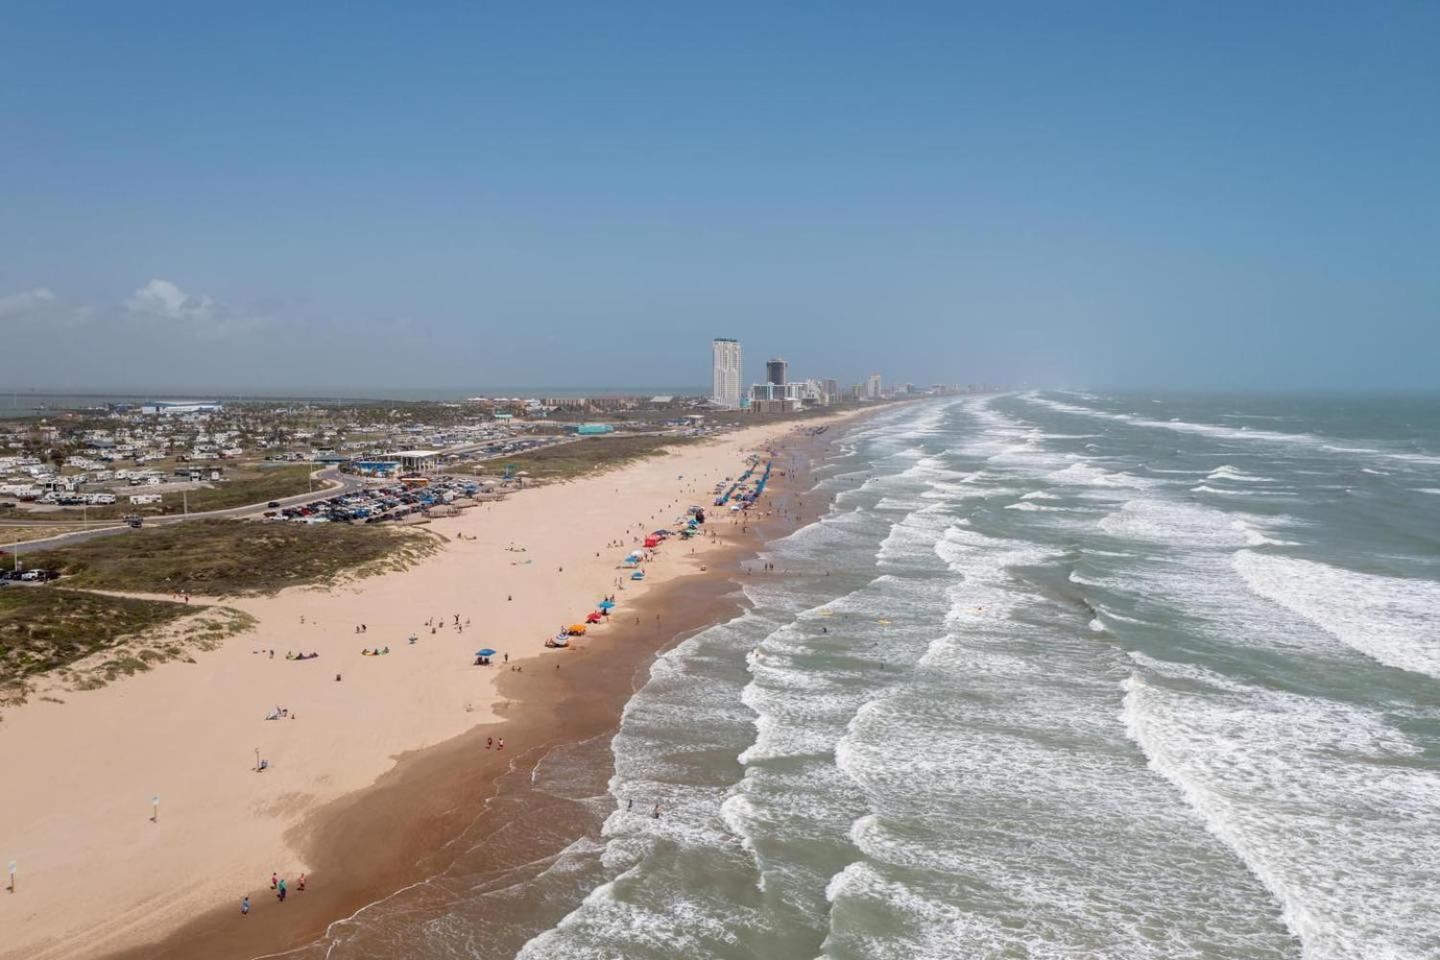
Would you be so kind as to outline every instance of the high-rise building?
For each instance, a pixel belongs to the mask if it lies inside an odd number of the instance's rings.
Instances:
[[[867,397],[871,399],[877,399],[881,397],[882,393],[882,381],[880,373],[871,373],[867,379],[865,391]]]
[[[825,403],[835,403],[840,401],[841,397],[840,389],[837,380],[831,378],[827,378],[822,381],[823,390],[826,398]]]
[[[766,366],[766,382],[770,384],[784,384],[788,382],[788,362],[781,358],[774,358],[767,361]]]
[[[713,376],[712,399],[715,404],[730,409],[739,409],[741,405],[741,346],[738,340],[730,338],[715,338],[712,344]]]

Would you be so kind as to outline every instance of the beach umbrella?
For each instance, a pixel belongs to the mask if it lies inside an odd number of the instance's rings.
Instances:
[[[475,652],[474,656],[487,657],[495,655],[497,651],[489,648],[485,648]]]
[[[616,604],[612,601],[608,600],[603,600],[597,605],[601,609],[606,610],[614,608]]]

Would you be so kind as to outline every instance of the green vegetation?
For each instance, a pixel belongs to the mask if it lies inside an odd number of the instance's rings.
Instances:
[[[208,488],[193,490],[187,494],[189,510],[195,512],[225,509],[263,503],[305,493],[310,489],[309,475],[314,468],[312,464],[262,467],[258,466],[227,470],[228,479]],[[178,496],[171,494],[166,497],[167,513],[178,512],[181,506]]]
[[[198,608],[186,604],[108,596],[48,587],[8,587],[0,591],[0,684],[12,683],[41,672],[64,666],[116,643],[120,638],[167,625],[178,618],[196,613]],[[145,660],[138,660],[142,670]]]
[[[365,575],[407,565],[435,550],[438,541],[424,534],[387,527],[332,524],[264,523],[235,520],[204,520],[169,525],[104,537],[68,547],[28,554],[27,566],[57,570],[68,576],[67,586],[155,593],[189,592],[208,595],[269,593],[294,585],[331,582],[342,574]]]
[[[154,515],[178,514],[183,511],[187,502],[190,513],[228,509],[259,504],[307,493],[310,489],[309,474],[316,468],[310,464],[272,466],[255,464],[236,465],[226,462],[215,464],[225,469],[227,479],[215,483],[211,486],[192,489],[183,495],[177,492],[164,492],[162,504],[138,506],[128,503],[128,496],[150,493],[152,489],[144,485],[131,487],[122,485],[115,488],[118,503],[107,506],[94,506],[84,510],[73,507],[39,513],[18,514],[13,520],[32,516],[38,519],[72,521],[117,519],[129,514]],[[174,469],[168,463],[155,465],[169,473]]]
[[[636,460],[658,455],[666,449],[695,442],[699,438],[687,437],[612,434],[592,437],[511,456],[505,456],[476,465],[475,472],[482,475],[500,474],[506,466],[513,464],[516,470],[527,472],[530,480],[566,480],[619,466]]]
[[[37,522],[24,524],[14,523],[0,523],[0,554],[4,553],[11,545],[77,532],[86,529],[78,522],[52,523]],[[96,527],[112,525],[96,521],[91,525]],[[4,565],[9,569],[9,562],[5,560]]]

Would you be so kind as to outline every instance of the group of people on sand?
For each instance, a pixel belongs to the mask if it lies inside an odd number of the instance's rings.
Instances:
[[[275,892],[278,903],[284,903],[289,893],[289,886],[286,879],[278,876],[278,872],[272,872],[270,884],[270,889]],[[251,909],[251,901],[247,895],[242,897],[240,912],[242,916],[248,916]],[[295,889],[299,892],[305,891],[307,878],[303,872],[297,879]]]
[[[361,655],[366,656],[379,656],[388,654],[390,652],[388,645],[387,645],[382,648],[362,648]]]
[[[300,661],[319,658],[318,651],[313,651],[308,654],[301,652],[297,654],[292,652],[287,651],[285,660]]]
[[[464,629],[470,626],[471,620],[467,617],[462,624],[459,613],[453,614],[453,622],[447,624],[444,616],[432,617],[425,622],[425,626],[429,627],[432,635],[436,634],[440,626],[447,626],[453,629],[458,633],[463,633]]]

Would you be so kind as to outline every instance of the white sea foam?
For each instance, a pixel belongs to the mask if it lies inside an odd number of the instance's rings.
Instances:
[[[1217,488],[1203,483],[1194,487],[1190,488],[1191,492],[1200,493],[1205,493],[1232,496],[1247,496],[1251,495],[1251,491],[1232,489]]]
[[[1243,533],[1231,525],[1224,514],[1210,508],[1192,504],[1155,499],[1129,500],[1116,511],[1102,518],[1098,523],[1099,529],[1113,536],[1176,546],[1199,546],[1212,547],[1243,546],[1248,542]]]
[[[1234,566],[1254,592],[1311,621],[1352,648],[1387,665],[1440,678],[1440,646],[1434,641],[1440,629],[1440,583],[1365,574],[1303,559],[1245,550],[1235,555]]]
[[[1123,718],[1128,735],[1143,749],[1152,768],[1172,783],[1211,830],[1229,845],[1282,903],[1284,923],[1301,939],[1305,960],[1352,960],[1356,958],[1418,958],[1431,955],[1440,931],[1429,907],[1440,895],[1440,876],[1432,868],[1440,857],[1440,781],[1431,772],[1395,762],[1418,756],[1421,750],[1375,713],[1342,703],[1240,684],[1198,667],[1148,660],[1125,683]],[[1199,689],[1173,686],[1165,677],[1202,685]]]
[[[1272,478],[1246,473],[1228,464],[1224,464],[1214,469],[1207,475],[1207,479],[1214,480],[1222,480],[1247,483],[1271,483],[1276,481]]]
[[[1109,488],[1136,489],[1150,486],[1154,482],[1122,472],[1109,472],[1098,468],[1088,463],[1077,461],[1062,469],[1054,471],[1046,475],[1046,479],[1057,483]]]

